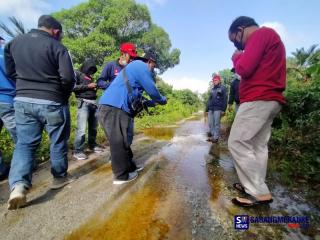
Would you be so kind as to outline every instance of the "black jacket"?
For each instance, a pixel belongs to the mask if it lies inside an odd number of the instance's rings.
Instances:
[[[9,77],[16,81],[16,96],[21,97],[26,97],[49,100],[60,103],[66,104],[74,86],[75,80],[75,76],[71,59],[67,50],[62,44],[45,31],[37,29],[33,29],[26,34],[21,35],[15,38],[5,46],[5,56],[6,70]]]
[[[94,74],[97,70],[97,68],[95,62],[91,59],[87,59],[82,65],[79,70],[80,71],[76,71],[76,84],[73,90],[76,96],[76,98],[80,98],[84,99],[95,100],[97,97],[96,93],[98,89],[88,88],[88,84],[94,82],[90,74]]]
[[[230,94],[228,104],[233,104],[233,102],[236,102],[238,104],[240,103],[239,92],[239,88],[240,80],[237,78],[235,78],[232,82],[230,88]]]
[[[210,111],[208,110],[215,111],[219,110],[224,112],[226,111],[227,103],[227,98],[228,98],[226,89],[223,85],[219,84],[219,85],[213,87],[210,94],[207,104],[206,108],[206,112]]]

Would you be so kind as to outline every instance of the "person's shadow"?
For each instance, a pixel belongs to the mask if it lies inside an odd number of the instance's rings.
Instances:
[[[51,200],[54,199],[55,195],[64,189],[62,188],[54,190],[50,189],[47,189],[47,191],[41,195],[35,198],[30,201],[28,201],[25,207],[32,205],[42,204],[43,203]]]

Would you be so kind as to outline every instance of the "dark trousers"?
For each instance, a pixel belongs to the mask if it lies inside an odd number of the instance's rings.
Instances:
[[[113,173],[116,179],[123,180],[127,180],[129,172],[136,171],[136,165],[132,160],[133,156],[128,139],[128,131],[130,131],[130,123],[132,119],[128,114],[120,109],[105,105],[100,105],[98,112],[98,119],[100,124],[103,128],[110,145],[112,168]]]

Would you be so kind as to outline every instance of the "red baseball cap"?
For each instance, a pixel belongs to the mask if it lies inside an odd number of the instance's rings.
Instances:
[[[127,53],[133,58],[137,57],[136,47],[133,43],[127,42],[126,43],[122,43],[120,47],[120,51],[124,53]]]
[[[221,82],[221,79],[220,75],[215,74],[212,78],[212,80],[220,80]]]

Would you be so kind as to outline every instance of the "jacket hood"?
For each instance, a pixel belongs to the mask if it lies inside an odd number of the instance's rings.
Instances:
[[[94,60],[92,59],[87,59],[81,66],[79,70],[83,73],[85,74],[89,74],[89,71],[91,74],[95,74],[93,73],[97,72],[97,67]]]

